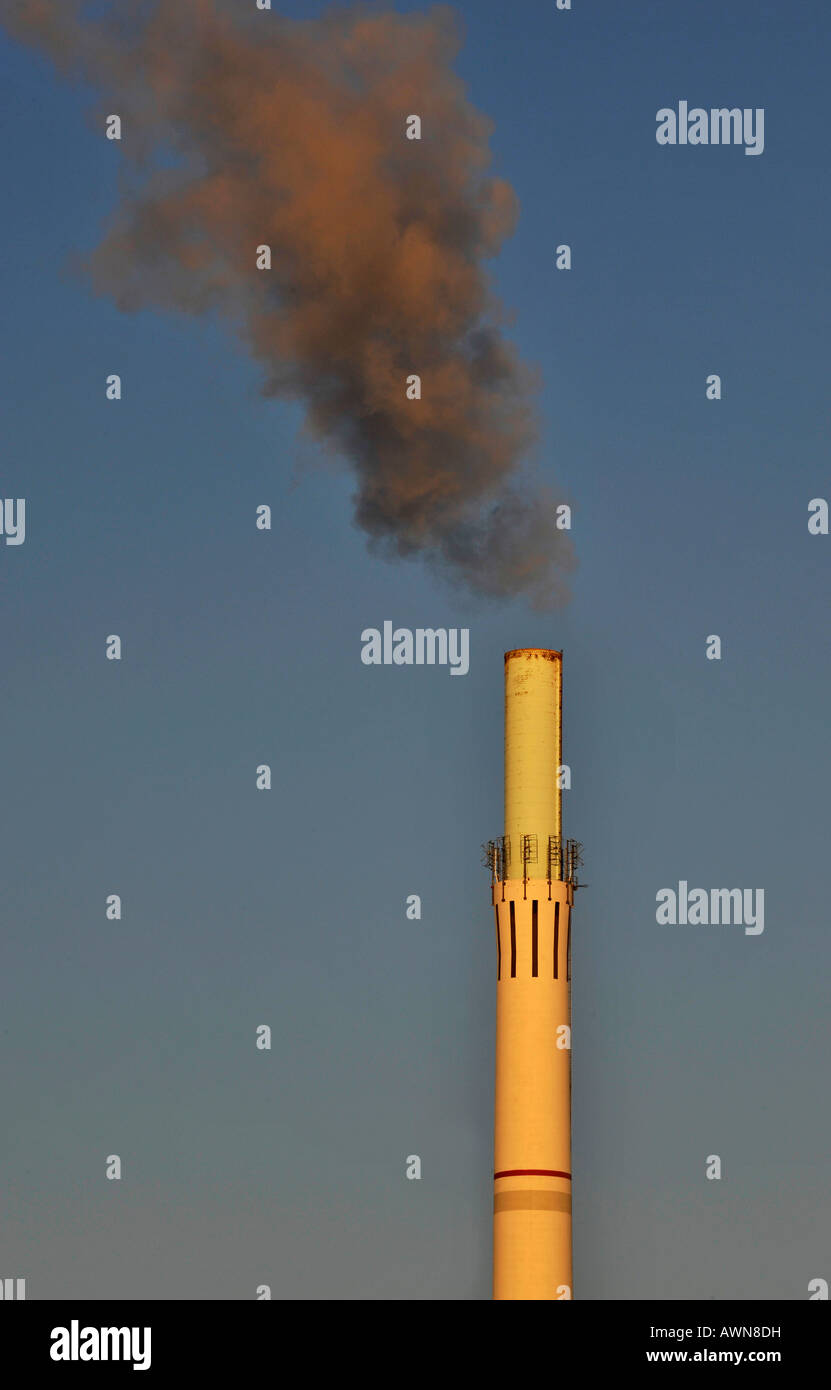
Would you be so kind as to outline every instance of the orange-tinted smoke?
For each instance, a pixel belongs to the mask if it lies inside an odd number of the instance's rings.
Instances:
[[[402,555],[421,554],[477,592],[497,596],[525,594],[540,608],[566,597],[565,573],[574,566],[570,541],[555,525],[554,502],[517,474],[535,434],[529,374],[502,335],[483,266],[514,227],[517,200],[507,183],[489,176],[488,123],[470,104],[452,66],[458,45],[452,14],[445,6],[406,16],[360,7],[332,10],[319,20],[290,21],[236,0],[115,0],[104,18],[86,19],[83,0],[0,0],[0,15],[14,36],[43,45],[60,66],[92,82],[123,121],[122,153],[130,163],[131,184],[89,266],[93,284],[126,311],[151,307],[226,314],[265,371],[265,393],[302,398],[314,433],[348,459],[357,479],[355,520],[383,549]],[[422,400],[407,400],[404,384],[411,373],[421,376]],[[272,270],[256,269],[255,248],[271,247]],[[411,113],[422,119],[422,140],[404,138]]]

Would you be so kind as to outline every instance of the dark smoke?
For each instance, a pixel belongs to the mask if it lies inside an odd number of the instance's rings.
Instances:
[[[214,0],[123,0],[90,9],[82,0],[0,0],[0,17],[14,36],[45,48],[61,69],[92,84],[124,122],[121,150],[131,173],[112,224],[87,265],[93,285],[127,312],[146,307],[226,314],[265,371],[265,393],[302,398],[313,432],[347,458],[357,478],[356,521],[384,550],[401,555],[422,554],[478,593],[497,596],[525,593],[540,608],[567,597],[564,575],[574,564],[569,539],[554,526],[554,503],[517,472],[535,435],[530,375],[503,337],[483,266],[514,227],[517,200],[507,183],[489,176],[488,122],[471,106],[451,66],[459,43],[450,10],[407,16],[350,6],[313,21],[290,21],[240,2],[231,9]],[[423,119],[422,141],[405,139],[405,120],[413,112]],[[422,400],[406,400],[404,379],[414,372],[422,378]],[[271,246],[272,271],[256,270],[255,247]]]

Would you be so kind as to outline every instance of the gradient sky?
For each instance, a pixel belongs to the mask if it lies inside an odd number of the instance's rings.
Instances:
[[[2,1088],[6,1204],[0,1276],[26,1277],[28,1298],[251,1299],[262,1282],[280,1299],[480,1300],[490,1296],[495,945],[481,843],[502,830],[502,651],[529,644],[564,648],[567,833],[584,841],[588,887],[578,895],[573,938],[574,1296],[585,1299],[807,1299],[810,1278],[831,1278],[828,860],[829,538],[807,533],[809,499],[829,495],[827,74],[831,13],[825,2],[576,0],[569,14],[547,0],[467,0],[459,68],[475,104],[493,118],[495,167],[520,196],[521,223],[492,269],[518,348],[542,373],[540,468],[573,503],[579,565],[568,610],[540,617],[520,602],[495,606],[443,587],[417,563],[390,564],[370,554],[351,520],[351,480],[300,436],[301,408],[260,398],[260,372],[219,324],[146,312],[124,317],[72,275],[71,257],[94,246],[118,193],[119,151],[90,123],[91,94],[58,79],[42,58],[2,39],[4,453],[0,496],[27,498],[26,544],[0,548],[2,599]],[[765,107],[766,152],[657,146],[654,113],[678,103]],[[471,673],[361,665],[360,631],[383,623],[471,628]],[[765,888],[766,931],[656,925],[655,893],[682,878],[692,886]],[[122,663],[104,661],[104,638],[117,631],[125,643]],[[122,373],[125,400],[105,402],[104,378]],[[105,921],[106,894],[123,895],[124,921]],[[554,270],[554,246],[573,246],[573,271]],[[271,534],[253,529],[259,503],[275,509]],[[708,373],[722,374],[724,400],[704,399]],[[707,634],[723,636],[724,660],[705,660]],[[255,790],[254,769],[271,763],[273,791]],[[272,1051],[255,1050],[255,1026],[272,1025]],[[274,3],[284,14],[316,15],[323,5]],[[104,1178],[109,1153],[123,1157],[123,1181]],[[722,1156],[723,1181],[705,1180],[705,1158]],[[410,893],[423,896],[422,921],[405,919]],[[404,1178],[410,1153],[422,1156],[422,1181]]]

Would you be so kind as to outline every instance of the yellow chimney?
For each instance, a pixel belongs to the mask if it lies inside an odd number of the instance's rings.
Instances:
[[[570,1104],[571,1083],[570,940],[574,856],[563,844],[558,770],[562,762],[562,653],[544,649],[520,649],[505,654],[505,839],[490,846],[497,941],[497,998],[494,1173],[494,1300],[559,1300],[572,1298]]]

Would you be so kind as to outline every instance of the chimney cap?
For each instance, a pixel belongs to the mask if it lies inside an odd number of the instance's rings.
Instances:
[[[523,648],[521,649],[514,649],[505,653],[504,658],[505,662],[512,658],[523,657],[540,657],[546,660],[553,661],[562,657],[562,650],[538,648]]]

